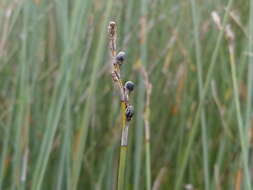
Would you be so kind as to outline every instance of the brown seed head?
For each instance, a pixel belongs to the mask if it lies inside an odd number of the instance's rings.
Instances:
[[[108,30],[110,37],[111,37],[115,36],[116,32],[116,23],[114,21],[110,21],[108,28]]]

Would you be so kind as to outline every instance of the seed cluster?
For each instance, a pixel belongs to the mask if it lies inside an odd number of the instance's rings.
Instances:
[[[134,86],[135,86],[133,82],[131,81],[127,81],[124,85],[123,90],[121,90],[123,94],[122,95],[124,103],[125,101],[126,109],[126,120],[130,122],[134,114],[134,108],[133,106],[129,104],[129,97],[130,93],[134,90]],[[119,66],[119,67],[123,65],[126,55],[126,53],[122,51],[121,51],[116,55],[115,60],[116,58],[116,62]]]
[[[113,61],[112,77],[113,81],[116,83],[119,88],[121,95],[121,102],[122,100],[125,104],[126,108],[126,120],[129,121],[131,120],[134,114],[134,110],[133,106],[129,104],[129,97],[130,93],[134,90],[134,84],[132,81],[128,81],[123,85],[120,73],[120,69],[124,62],[126,58],[126,53],[123,51],[119,51],[116,55],[116,23],[114,22],[110,22],[108,28],[109,35],[111,44],[110,42]]]

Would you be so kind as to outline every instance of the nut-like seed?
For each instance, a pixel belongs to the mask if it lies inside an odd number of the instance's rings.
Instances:
[[[128,81],[125,83],[125,87],[129,92],[133,91],[135,85],[134,84],[132,81]]]
[[[122,63],[125,59],[126,53],[122,51],[120,51],[116,56],[116,61],[120,63]]]

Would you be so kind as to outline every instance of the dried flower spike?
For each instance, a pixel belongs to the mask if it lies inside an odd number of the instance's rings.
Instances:
[[[109,23],[108,30],[110,41],[110,46],[113,58],[116,54],[116,23],[113,21],[112,21]]]
[[[115,36],[116,32],[116,23],[113,21],[112,20],[109,24],[108,28],[108,32],[111,37]]]
[[[222,25],[220,17],[216,11],[213,11],[211,14],[212,17],[214,22],[220,31],[221,29],[222,31]]]

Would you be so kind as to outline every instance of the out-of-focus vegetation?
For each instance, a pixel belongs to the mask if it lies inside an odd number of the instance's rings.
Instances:
[[[111,81],[110,68],[110,53],[108,42],[107,26],[110,20],[116,21],[118,26],[117,49],[127,51],[127,61],[123,69],[123,77],[136,82],[136,88],[133,94],[135,110],[135,114],[129,130],[129,147],[127,157],[125,190],[147,190],[146,183],[144,132],[144,123],[143,119],[146,91],[140,68],[146,68],[153,87],[152,91],[150,109],[151,147],[151,182],[154,190],[204,189],[209,190],[241,189],[250,190],[252,185],[252,143],[253,53],[253,2],[249,0],[190,0],[186,1],[168,0],[112,1],[92,0],[0,0],[0,190],[77,190],[81,189],[94,190],[111,190],[115,188],[120,142],[120,114],[119,97]],[[230,42],[223,30],[228,23],[234,35],[233,44],[235,48],[232,56],[229,50]],[[220,31],[210,14],[215,10],[221,18],[222,26]]]

